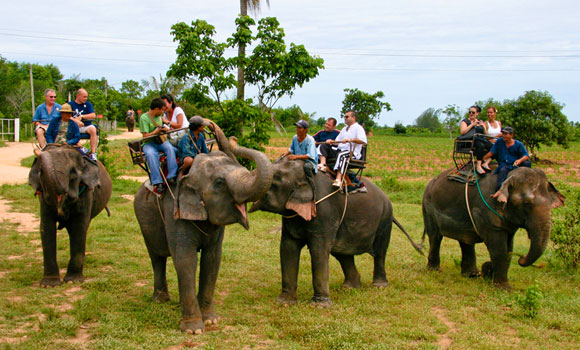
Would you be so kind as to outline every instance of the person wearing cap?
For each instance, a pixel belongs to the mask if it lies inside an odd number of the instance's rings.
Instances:
[[[515,139],[514,138],[514,129],[509,126],[504,126],[501,131],[501,137],[493,145],[491,149],[483,158],[485,160],[495,155],[498,161],[498,166],[495,170],[497,177],[496,193],[492,197],[496,198],[499,194],[499,190],[502,184],[506,179],[509,172],[520,166],[532,167],[529,155],[523,143]]]
[[[32,119],[32,122],[35,126],[35,134],[41,149],[45,147],[47,143],[45,135],[46,135],[50,122],[52,119],[60,117],[59,112],[61,105],[55,102],[56,96],[55,90],[51,89],[46,89],[44,92],[44,97],[46,102],[38,106]]]
[[[166,157],[168,173],[167,178],[168,183],[174,182],[176,178],[178,167],[176,159],[175,149],[167,139],[161,144],[154,142],[152,138],[147,137],[157,136],[169,130],[162,123],[162,118],[165,108],[165,102],[160,98],[154,98],[151,102],[149,111],[141,115],[140,120],[140,128],[143,137],[148,139],[142,140],[142,146],[150,172],[150,180],[155,189],[155,193],[162,193],[166,190],[160,170],[160,165],[159,152],[165,153]]]
[[[81,88],[77,91],[76,99],[68,102],[74,113],[72,120],[78,125],[81,134],[89,134],[89,139],[91,151],[89,156],[92,160],[96,160],[97,156],[96,152],[98,144],[98,135],[96,126],[91,123],[97,117],[92,104],[88,100],[88,93],[85,89]]]
[[[181,138],[178,148],[178,155],[182,163],[182,173],[187,174],[194,161],[197,154],[204,153],[209,153],[203,132],[205,127],[210,124],[200,116],[194,116],[189,119],[188,126],[189,130],[186,135]]]
[[[316,151],[316,142],[312,136],[308,135],[309,123],[304,120],[300,120],[294,124],[296,127],[296,134],[293,138],[289,149],[286,153],[282,154],[282,157],[288,156],[288,160],[294,160],[301,159],[305,161],[305,171],[308,176],[313,176],[317,171],[318,155]]]
[[[336,179],[332,185],[336,187],[341,187],[342,183],[342,176],[346,170],[346,161],[350,155],[351,147],[354,159],[361,159],[362,155],[362,147],[367,144],[367,139],[365,130],[356,120],[357,116],[355,111],[349,110],[344,115],[346,127],[342,129],[336,140],[328,140],[320,148],[321,153],[319,169],[325,171],[327,166],[326,159],[336,157],[336,161],[333,168],[336,172]],[[338,142],[338,146],[332,146]]]
[[[75,147],[82,147],[79,145],[80,139],[80,132],[77,124],[72,119],[73,111],[71,107],[67,102],[61,106],[59,116],[51,120],[48,127],[46,135],[46,140],[47,144],[59,143],[66,143]]]

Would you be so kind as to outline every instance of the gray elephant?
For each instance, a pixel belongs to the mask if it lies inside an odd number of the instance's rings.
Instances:
[[[270,162],[264,153],[240,147],[230,148],[222,131],[212,123],[221,151],[197,155],[187,175],[180,179],[177,186],[171,186],[161,199],[142,186],[135,196],[134,208],[150,256],[154,271],[154,300],[161,301],[169,300],[166,278],[166,260],[171,254],[177,273],[182,314],[180,328],[184,332],[199,334],[204,330],[204,323],[208,324],[217,323],[213,302],[214,291],[220,265],[225,225],[237,223],[248,229],[246,202],[257,200],[269,187],[272,180],[272,171]],[[238,163],[235,156],[253,160],[256,164],[256,171],[252,173]],[[199,290],[196,297],[197,251],[201,251],[199,267]]]
[[[29,174],[29,184],[33,187],[40,202],[40,216],[41,220],[40,229],[43,249],[44,267],[44,274],[40,283],[41,287],[61,285],[57,259],[57,223],[58,229],[67,228],[70,240],[70,251],[71,255],[64,281],[80,282],[84,281],[83,269],[84,265],[87,232],[92,219],[105,209],[112,192],[112,183],[108,173],[100,162],[94,163],[79,153],[77,149],[68,145],[58,145],[50,144],[42,151],[37,151],[35,159]]]
[[[528,254],[517,261],[523,267],[531,265],[543,254],[549,240],[551,225],[551,209],[561,206],[565,199],[549,181],[543,171],[524,167],[513,170],[500,189],[501,194],[497,200],[490,196],[496,192],[496,175],[491,174],[479,179],[482,196],[474,185],[469,187],[467,196],[473,224],[466,206],[465,184],[448,180],[447,176],[452,170],[444,171],[429,182],[424,193],[422,207],[425,227],[423,237],[428,236],[430,245],[428,264],[429,269],[440,269],[440,247],[443,236],[458,240],[462,252],[461,271],[464,276],[478,276],[480,273],[476,265],[475,244],[484,242],[489,252],[491,261],[482,265],[483,276],[492,277],[496,286],[509,289],[508,273],[515,232],[520,228],[525,228],[531,241]],[[485,205],[484,200],[496,213]]]
[[[282,214],[282,231],[280,247],[280,253],[282,276],[282,292],[278,298],[279,303],[288,304],[296,302],[297,281],[301,249],[306,245],[311,255],[312,277],[314,291],[313,302],[326,307],[331,304],[329,293],[329,255],[332,254],[340,263],[345,276],[343,287],[356,288],[360,286],[360,275],[355,266],[354,255],[369,253],[374,259],[373,286],[386,287],[388,284],[385,266],[386,253],[390,240],[393,221],[405,232],[393,216],[393,209],[389,198],[369,178],[363,178],[368,192],[346,195],[340,192],[322,199],[337,190],[332,185],[332,179],[326,174],[318,172],[314,178],[314,192],[303,169],[304,160],[289,160],[285,157],[273,163],[274,175],[271,187],[262,198],[255,202],[250,211],[262,210]],[[314,200],[321,200],[317,205]]]

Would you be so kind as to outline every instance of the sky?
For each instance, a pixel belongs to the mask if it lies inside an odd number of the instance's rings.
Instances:
[[[292,97],[283,99],[275,106],[284,107],[296,104],[315,118],[339,117],[346,88],[356,88],[369,93],[383,91],[393,110],[381,113],[377,121],[379,125],[410,124],[425,110],[455,104],[465,111],[476,101],[491,98],[496,100],[515,99],[530,90],[548,91],[564,107],[563,112],[570,121],[580,121],[580,9],[576,0],[497,0],[475,1],[451,0],[416,0],[400,1],[378,0],[270,0],[269,8],[264,2],[258,17],[275,16],[286,33],[286,43],[304,44],[309,53],[323,58],[325,68],[317,77],[296,90]],[[0,18],[0,55],[10,61],[56,65],[67,79],[76,74],[81,78],[106,79],[111,86],[120,89],[122,82],[130,80],[140,81],[164,75],[175,59],[175,44],[170,33],[172,24],[202,19],[216,27],[216,40],[223,41],[233,33],[235,18],[239,12],[239,0],[177,0],[155,1],[146,0],[52,1],[29,0],[4,2]],[[245,97],[252,97],[254,91],[248,89]]]

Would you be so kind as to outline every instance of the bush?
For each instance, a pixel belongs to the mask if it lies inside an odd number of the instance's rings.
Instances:
[[[558,210],[558,215],[554,217],[553,227],[551,237],[556,255],[560,257],[566,266],[574,268],[578,267],[580,263],[580,235],[578,234],[580,231],[580,189],[571,189],[567,195],[566,204]]]
[[[543,294],[540,290],[538,285],[534,284],[526,289],[524,296],[516,296],[516,300],[517,304],[521,309],[525,317],[531,318],[535,318],[539,311],[543,297]]]

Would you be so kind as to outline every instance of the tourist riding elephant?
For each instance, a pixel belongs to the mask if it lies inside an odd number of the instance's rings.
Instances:
[[[85,258],[86,236],[91,220],[105,208],[111,195],[112,185],[109,175],[104,167],[100,162],[94,163],[86,157],[81,155],[77,149],[68,145],[62,145],[50,144],[42,151],[37,150],[35,159],[29,174],[29,184],[33,187],[40,202],[40,216],[41,220],[40,229],[43,249],[44,265],[44,274],[40,283],[41,287],[61,285],[57,259],[57,223],[58,229],[67,228],[70,240],[70,251],[71,255],[64,281],[84,282],[83,267]]]
[[[208,154],[197,154],[188,174],[179,180],[177,185],[171,185],[161,198],[151,192],[143,185],[135,195],[134,208],[154,269],[154,290],[153,299],[157,301],[169,300],[166,278],[166,260],[171,254],[177,274],[182,312],[180,327],[183,332],[200,333],[204,330],[204,323],[217,323],[217,317],[214,311],[213,296],[221,260],[224,225],[238,223],[248,230],[246,202],[257,200],[269,187],[272,180],[272,171],[269,159],[261,152],[241,147],[230,147],[222,131],[212,122],[209,128],[214,130],[221,151],[214,151]],[[235,156],[253,160],[256,164],[256,171],[252,173],[238,163]],[[199,279],[199,290],[196,297],[197,251],[201,251]]]
[[[440,269],[440,247],[443,236],[458,240],[462,253],[461,271],[464,276],[478,276],[480,273],[476,265],[475,243],[485,242],[492,262],[486,262],[482,267],[484,276],[492,277],[496,286],[510,289],[507,277],[515,232],[520,228],[525,228],[531,241],[528,254],[517,261],[523,267],[531,265],[542,255],[548,243],[551,229],[551,209],[561,206],[565,199],[549,181],[542,170],[523,167],[512,170],[500,189],[501,195],[496,199],[490,196],[496,192],[496,175],[491,174],[479,179],[480,194],[476,186],[469,186],[467,195],[469,210],[466,203],[465,184],[449,180],[447,176],[452,170],[445,171],[431,180],[425,189],[422,206],[425,230],[423,237],[428,236],[430,244],[428,263],[430,269]],[[488,208],[483,200],[492,208]]]
[[[310,250],[312,269],[312,278],[314,291],[313,302],[326,307],[331,304],[329,293],[329,255],[332,254],[340,263],[345,276],[343,287],[356,288],[360,286],[360,276],[355,266],[354,255],[369,253],[374,259],[373,286],[384,287],[388,285],[385,269],[385,260],[393,222],[410,238],[393,216],[393,209],[389,198],[373,183],[367,178],[362,178],[369,193],[359,193],[346,195],[341,192],[332,193],[336,191],[331,177],[319,171],[313,179],[315,192],[304,173],[304,160],[289,160],[285,157],[273,163],[274,175],[271,187],[262,198],[255,202],[250,211],[262,210],[282,214],[282,231],[280,247],[280,253],[282,276],[282,292],[278,298],[279,303],[287,304],[296,302],[297,281],[301,249],[306,245]]]
[[[135,124],[135,119],[133,115],[128,115],[125,120],[127,128],[128,128],[128,132],[133,132]]]

